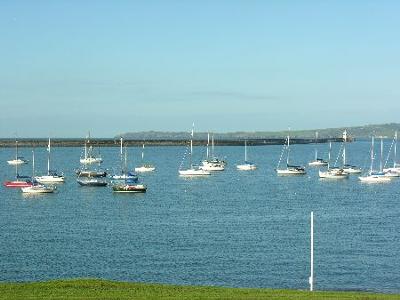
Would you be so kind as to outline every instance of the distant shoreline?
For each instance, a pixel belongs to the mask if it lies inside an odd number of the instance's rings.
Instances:
[[[170,139],[160,140],[156,139],[150,140],[124,139],[124,144],[127,146],[141,146],[144,142],[146,146],[183,146],[188,144],[188,140],[178,140]],[[60,138],[55,138],[51,140],[52,147],[82,147],[84,144],[84,138],[76,139],[70,138],[66,139]],[[247,145],[252,146],[281,145],[285,144],[285,138],[270,138],[268,139],[247,139]],[[32,139],[22,138],[18,140],[18,147],[46,147],[49,139],[42,138]],[[97,147],[120,147],[120,139],[90,139],[90,145]],[[238,139],[236,140],[215,140],[215,146],[242,146],[244,143],[244,139]],[[312,144],[316,142],[314,138],[294,138],[289,141],[293,144]],[[15,139],[0,139],[0,148],[6,148],[15,147]],[[320,138],[316,143],[326,143],[330,141],[335,142],[342,142],[343,138]],[[196,146],[206,145],[208,140],[194,140],[193,143]]]

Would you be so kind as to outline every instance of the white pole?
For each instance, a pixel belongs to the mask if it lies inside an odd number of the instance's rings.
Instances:
[[[314,233],[314,223],[313,212],[311,212],[311,230],[310,234],[311,242],[310,253],[311,257],[310,262],[311,263],[310,268],[310,278],[309,276],[310,291],[313,291],[314,271],[314,241],[313,237]]]

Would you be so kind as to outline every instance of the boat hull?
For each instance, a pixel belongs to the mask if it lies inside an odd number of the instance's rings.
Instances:
[[[77,181],[81,186],[85,186],[98,187],[107,186],[108,183],[106,181],[102,181],[94,179],[87,180],[83,179],[78,179]]]
[[[329,170],[327,171],[319,171],[319,177],[322,179],[347,179],[349,176],[350,175],[342,170]]]
[[[358,174],[362,173],[362,170],[358,168],[343,168],[343,169],[346,173],[353,174]]]
[[[105,177],[107,176],[107,172],[103,171],[99,171],[83,170],[78,170],[76,173],[78,177],[96,177],[94,178],[101,177]]]
[[[135,169],[135,172],[143,173],[146,172],[151,172],[155,171],[155,167],[149,167],[144,166],[140,167],[136,167]]]
[[[305,175],[306,173],[306,171],[305,170],[287,169],[277,169],[276,171],[279,177],[280,176],[290,176]]]
[[[329,165],[327,164],[329,163],[322,161],[311,161],[313,162],[309,162],[308,165],[311,166],[320,167]]]
[[[65,180],[64,176],[59,176],[46,175],[42,176],[39,176],[35,177],[35,180],[40,183],[61,183],[65,182]]]
[[[200,169],[189,169],[187,170],[179,170],[179,175],[182,176],[192,176],[190,177],[199,176],[207,176],[212,174],[208,171]]]
[[[49,187],[41,185],[33,185],[33,186],[21,188],[21,189],[23,193],[32,194],[39,194],[50,193],[54,193],[55,189],[53,187]]]
[[[257,168],[257,166],[253,164],[241,164],[243,165],[238,165],[235,167],[239,170],[243,171],[256,170]]]
[[[18,159],[13,159],[15,160],[10,160],[6,162],[10,165],[18,165],[27,164],[28,162],[28,160]]]
[[[113,192],[120,193],[145,193],[147,190],[147,186],[142,184],[124,184],[120,185],[113,185],[112,190],[113,188]]]
[[[368,176],[363,176],[359,177],[359,179],[361,182],[368,183],[386,183],[391,181],[391,177],[383,176],[370,175]]]
[[[33,183],[32,182],[20,181],[6,181],[5,183],[4,181],[4,186],[10,188],[16,188],[29,187],[33,185]]]

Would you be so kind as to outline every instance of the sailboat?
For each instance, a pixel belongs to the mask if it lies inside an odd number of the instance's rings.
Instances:
[[[51,146],[51,140],[49,137],[47,151],[48,152],[47,171],[47,175],[40,176],[36,176],[35,179],[37,182],[42,183],[63,183],[65,180],[64,176],[62,175],[57,174],[57,172],[50,169]]]
[[[279,176],[301,175],[305,175],[306,173],[304,166],[290,165],[289,161],[290,153],[290,134],[288,134],[285,145],[283,147],[276,171]],[[287,155],[286,164],[286,168],[280,169],[279,168],[282,158],[282,157],[286,148]]]
[[[257,166],[253,163],[249,162],[247,156],[247,140],[245,140],[245,154],[244,159],[245,157],[244,163],[236,166],[238,170],[256,170],[257,168]]]
[[[203,170],[210,171],[224,171],[225,169],[226,162],[222,160],[215,156],[214,147],[214,136],[212,135],[211,139],[212,143],[211,148],[211,154],[210,156],[209,147],[210,135],[208,132],[207,147],[207,154],[206,159],[202,161],[202,165],[199,168]]]
[[[16,145],[15,158],[13,160],[9,160],[6,162],[10,165],[17,165],[26,164],[30,161],[23,158],[25,157],[23,157],[18,155],[18,140],[15,141]]]
[[[135,172],[151,172],[155,170],[155,167],[153,165],[149,164],[145,164],[144,161],[144,153],[145,145],[143,142],[142,149],[141,157],[142,159],[142,166],[138,167],[135,167]]]
[[[51,186],[46,186],[35,181],[32,182],[34,183],[30,186],[26,187],[21,187],[21,191],[24,193],[35,194],[48,193],[52,193],[55,191],[55,187]],[[35,160],[34,151],[32,151],[32,178],[35,178]]]
[[[113,192],[126,193],[143,193],[147,191],[147,185],[139,183],[138,176],[127,171],[127,151],[125,145],[124,158],[124,163],[122,158],[123,154],[123,140],[121,136],[121,146],[120,150],[121,166],[121,175],[115,175],[111,178],[115,179],[112,183],[112,188]]]
[[[318,150],[316,145],[315,150],[315,156],[314,160],[308,163],[309,166],[315,166],[319,167],[322,166],[326,166],[329,164],[324,159],[320,158],[318,158]],[[315,142],[317,145],[318,137],[318,132],[316,132],[315,135]]]
[[[81,157],[80,159],[80,163],[83,164],[87,165],[88,164],[93,164],[97,163],[99,164],[103,162],[101,156],[95,156],[93,153],[93,148],[90,144],[90,131],[88,135],[89,136],[85,139],[84,146],[84,157]],[[89,148],[88,146],[89,144]]]
[[[398,137],[397,132],[396,130],[395,134],[391,147],[394,146],[393,157],[393,167],[388,168],[384,168],[383,171],[387,176],[391,176],[396,177],[400,176],[400,166],[397,162],[397,141]],[[389,150],[388,158],[389,158],[390,152]]]
[[[115,174],[110,177],[114,180],[138,179],[137,178],[137,175],[127,171],[127,154],[126,145],[125,148],[125,153],[123,150],[123,139],[121,136],[120,141],[120,174]]]
[[[361,168],[358,167],[353,165],[347,164],[346,159],[346,151],[347,135],[347,131],[346,129],[343,133],[343,169],[346,173],[353,174],[358,174],[362,172]]]
[[[359,179],[361,182],[372,183],[380,183],[387,182],[391,181],[391,177],[387,176],[386,177],[383,171],[382,172],[383,164],[382,162],[383,158],[383,140],[381,137],[381,156],[380,169],[378,172],[373,170],[374,158],[374,136],[372,136],[371,143],[371,149],[370,153],[371,155],[370,159],[371,159],[370,169],[367,175],[363,176],[360,176]]]
[[[5,181],[3,185],[6,187],[11,188],[15,188],[28,187],[33,185],[33,183],[30,176],[23,176],[19,175],[19,169],[20,163],[12,163],[10,164],[15,166],[15,180],[13,180]],[[18,141],[16,141],[16,159],[18,159]],[[26,161],[27,163],[27,160],[23,160]]]
[[[332,143],[330,141],[329,143],[328,162],[328,167],[326,171],[323,171],[319,170],[319,176],[320,178],[329,179],[345,179],[349,177],[349,173],[345,172],[342,168],[330,168],[331,152],[332,147]]]
[[[194,127],[194,123],[191,131],[190,150],[189,156],[190,158],[190,167],[187,169],[181,169],[183,162],[182,160],[182,162],[178,172],[180,176],[188,176],[192,177],[197,176],[207,176],[212,174],[209,171],[201,169],[193,164],[193,145]]]
[[[93,149],[91,145],[88,149],[88,145],[90,142],[90,131],[88,135],[89,136],[85,139],[84,146],[84,156],[80,158],[80,162],[82,166],[77,170],[76,171],[77,176],[80,177],[87,177],[96,178],[105,177],[107,176],[107,172],[103,170],[91,169],[87,168],[89,167],[87,166],[95,163],[98,163],[100,167],[100,165],[103,161],[101,157],[100,156],[96,157],[93,154]]]

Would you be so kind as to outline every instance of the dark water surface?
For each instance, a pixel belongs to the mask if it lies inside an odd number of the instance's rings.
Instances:
[[[148,147],[145,156],[157,166],[157,172],[141,176],[149,188],[146,194],[113,194],[109,187],[88,188],[78,186],[73,171],[78,165],[81,148],[53,148],[53,164],[67,175],[67,182],[59,186],[57,194],[30,196],[23,195],[20,190],[1,188],[0,205],[0,281],[25,281],[80,277],[96,277],[116,280],[180,284],[307,289],[309,272],[309,214],[313,209],[315,218],[315,289],[364,290],[400,293],[400,180],[395,180],[389,184],[362,185],[356,177],[336,182],[318,180],[317,169],[309,169],[307,176],[279,178],[274,172],[281,150],[281,146],[260,146],[248,148],[251,160],[258,164],[259,170],[252,172],[238,172],[234,165],[243,161],[243,147],[216,147],[217,152],[228,159],[227,170],[209,177],[187,180],[178,177],[177,170],[184,152],[184,147]],[[348,144],[348,156],[351,163],[367,168],[369,145],[366,141]],[[292,148],[293,162],[304,164],[313,159],[314,145],[296,145]],[[14,175],[13,167],[7,165],[6,160],[14,157],[13,149],[0,149],[0,176],[2,182]],[[103,148],[104,167],[117,167],[119,148]],[[36,149],[37,174],[46,169],[46,149]],[[130,166],[138,162],[141,149],[129,148]],[[203,147],[195,147],[195,154],[198,161],[205,152]],[[21,154],[30,159],[30,149],[21,149]],[[32,166],[28,164],[21,173],[30,174]],[[320,152],[326,152],[327,145],[319,145]],[[334,144],[334,151],[338,150],[340,144]],[[388,141],[385,145],[386,152],[389,146]]]

